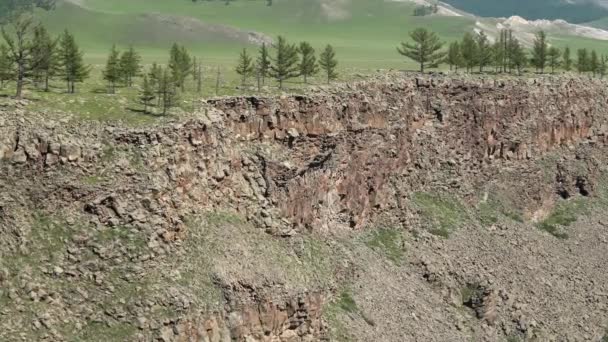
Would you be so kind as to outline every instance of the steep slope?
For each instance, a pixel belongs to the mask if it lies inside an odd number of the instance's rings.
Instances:
[[[580,79],[496,80],[492,79],[406,78],[391,74],[385,78],[304,95],[273,98],[243,97],[209,100],[191,119],[139,129],[47,118],[21,111],[19,103],[2,110],[0,118],[0,316],[1,340],[186,341],[316,341],[320,340],[395,341],[600,340],[608,324],[606,253],[608,238],[605,209],[608,202],[605,147],[608,142],[607,83]]]

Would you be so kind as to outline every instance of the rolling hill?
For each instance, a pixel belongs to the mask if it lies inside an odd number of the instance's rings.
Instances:
[[[506,1],[498,0],[445,0],[443,1],[463,10],[473,13],[479,16],[490,17],[508,17],[516,15],[532,20],[539,19],[561,19],[575,23],[581,23],[596,20],[608,16],[608,9],[605,2],[598,0],[536,0],[532,1],[526,0],[510,0]]]
[[[101,64],[113,43],[122,47],[133,45],[143,53],[145,61],[164,61],[168,47],[174,42],[184,43],[209,65],[233,63],[240,49],[248,46],[253,47],[282,34],[293,42],[308,40],[319,50],[326,44],[334,45],[344,66],[358,69],[403,68],[409,65],[394,51],[399,42],[405,40],[412,29],[422,26],[434,30],[446,41],[458,39],[467,31],[484,30],[492,36],[500,27],[514,27],[525,41],[529,41],[534,32],[541,28],[547,30],[552,38],[552,44],[559,46],[590,47],[608,50],[608,32],[591,32],[586,28],[561,22],[528,22],[480,17],[443,3],[438,14],[420,17],[413,15],[414,9],[422,4],[429,4],[428,0],[335,0],[278,0],[268,7],[265,0],[231,1],[228,6],[222,1],[208,1],[196,2],[181,0],[59,0],[56,9],[50,12],[38,11],[38,17],[56,34],[66,28],[74,32],[86,51],[90,63]],[[467,4],[453,3],[467,9]]]

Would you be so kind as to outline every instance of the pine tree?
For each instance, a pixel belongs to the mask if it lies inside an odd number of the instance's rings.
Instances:
[[[600,63],[597,52],[594,50],[591,51],[591,56],[589,62],[589,71],[591,71],[592,72],[594,77],[596,76],[599,71],[600,65]]]
[[[239,56],[239,60],[238,64],[236,68],[236,72],[241,76],[241,82],[242,86],[245,86],[248,78],[253,74],[254,70],[254,66],[251,58],[248,53],[246,49],[243,49]]]
[[[532,54],[531,64],[536,68],[538,72],[543,73],[547,63],[547,58],[548,46],[546,33],[541,30],[536,33],[534,43]]]
[[[505,56],[506,50],[504,49],[504,45],[501,39],[500,41],[496,41],[492,46],[492,61],[495,68],[495,72],[499,73],[503,71],[504,69]],[[501,38],[502,36],[502,30],[501,32]]]
[[[461,51],[459,42],[455,41],[450,44],[448,48],[448,52],[447,56],[446,61],[449,65],[451,70],[454,68],[456,72],[458,71],[458,67],[463,64]]]
[[[565,71],[571,71],[573,62],[570,55],[571,53],[569,46],[568,48],[567,46],[564,50],[562,58],[563,67]]]
[[[140,55],[136,52],[132,46],[127,51],[123,52],[120,58],[120,70],[121,78],[127,87],[131,87],[133,82],[133,78],[139,76],[141,71],[141,59]]]
[[[59,42],[59,54],[58,52],[59,63],[62,75],[67,85],[67,93],[75,93],[75,83],[84,81],[88,76],[90,71],[90,67],[84,65],[83,58],[83,53],[79,48],[72,34],[65,30],[61,36]]]
[[[33,62],[32,67],[32,73],[35,81],[38,87],[42,82],[44,85],[44,91],[49,92],[49,79],[54,75],[57,70],[57,56],[56,51],[57,41],[51,38],[47,30],[43,26],[39,25],[34,29],[32,52],[32,58]]]
[[[162,110],[162,114],[165,115],[169,112],[169,110],[177,105],[178,98],[177,93],[177,85],[172,74],[166,69],[162,73],[159,85],[161,100]]]
[[[329,84],[331,80],[336,79],[338,75],[336,70],[338,63],[335,57],[335,51],[331,45],[327,45],[323,52],[321,53],[320,57],[319,64],[324,71],[324,72],[327,77],[327,83]]]
[[[279,84],[279,89],[283,89],[283,84],[285,80],[299,76],[298,60],[298,52],[296,46],[289,44],[285,38],[281,36],[279,36],[274,47],[276,52],[275,57],[271,57],[271,65],[269,71],[269,75],[277,80]]]
[[[301,56],[301,61],[299,67],[300,73],[304,78],[304,83],[308,83],[307,78],[316,74],[319,72],[314,48],[307,42],[301,42],[298,50]]]
[[[144,113],[148,113],[148,108],[151,106],[152,102],[156,97],[156,92],[153,85],[150,81],[149,83],[148,76],[144,74],[142,89],[141,89],[139,97],[140,103],[144,105]]]
[[[583,73],[589,71],[590,71],[590,63],[588,51],[587,49],[578,49],[577,52],[577,62],[576,66],[577,70],[579,73]]]
[[[421,73],[423,73],[426,68],[434,68],[439,65],[446,55],[446,53],[441,51],[443,44],[435,33],[423,28],[417,28],[409,34],[414,43],[414,44],[402,42],[400,47],[396,48],[400,54],[409,58],[419,63]]]
[[[476,52],[477,52],[476,57],[476,63],[479,67],[479,72],[482,73],[484,67],[490,64],[492,60],[492,50],[487,36],[484,32],[480,32],[480,33],[476,38],[476,43],[477,47]]]
[[[558,48],[554,47],[550,47],[548,51],[547,56],[548,64],[551,69],[551,73],[553,74],[554,73],[556,68],[558,68],[561,64],[561,57],[562,53],[561,52]]]
[[[259,54],[257,61],[257,68],[262,81],[262,84],[265,84],[265,80],[268,76],[269,78],[269,73],[271,65],[268,49],[265,43],[262,43],[264,44],[260,47]]]
[[[161,79],[163,75],[162,67],[161,67],[155,62],[154,62],[147,76],[148,76],[150,85],[154,90],[155,88],[156,94],[157,106],[161,105],[160,104],[161,99],[160,90],[160,85]]]
[[[197,74],[198,68],[198,64],[199,64],[197,59],[196,56],[192,57],[192,78],[195,83],[197,81],[197,77],[198,73]]]
[[[192,60],[188,52],[184,46],[179,46],[178,44],[174,44],[171,49],[170,54],[170,59],[168,65],[169,70],[170,68],[171,76],[175,82],[176,86],[180,88],[183,91],[185,87],[185,81],[188,76],[192,73]]]
[[[197,93],[199,93],[199,95],[202,91],[203,79],[202,65],[199,63],[197,67],[197,70],[195,71],[197,75]]]
[[[528,62],[528,58],[525,50],[522,46],[517,39],[514,38],[510,41],[509,48],[510,63],[509,68],[517,70],[518,75],[521,75],[523,70],[526,66]]]
[[[461,45],[461,54],[463,58],[463,64],[466,68],[466,72],[471,72],[476,63],[477,50],[477,46],[476,42],[471,33],[467,32],[463,37]]]
[[[608,60],[606,60],[606,56],[601,56],[600,59],[600,64],[598,69],[598,73],[599,73],[601,78],[605,78],[603,77],[606,76],[606,72],[608,71]]]
[[[10,32],[5,30],[5,26],[1,26],[1,32],[7,46],[10,60],[15,64],[15,72],[13,76],[16,80],[16,98],[21,99],[24,86],[27,77],[29,77],[35,64],[32,58],[33,41],[32,38],[32,20],[28,17],[18,17],[10,21],[11,27]]]
[[[4,44],[0,44],[0,89],[4,89],[5,82],[13,78],[13,63],[9,55],[9,49]]]
[[[121,77],[121,67],[119,59],[119,52],[114,44],[111,50],[107,60],[105,68],[102,73],[104,80],[108,81],[108,92],[114,95],[116,87],[116,83],[120,81]]]

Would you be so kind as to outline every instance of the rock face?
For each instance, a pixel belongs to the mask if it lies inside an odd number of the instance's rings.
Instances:
[[[195,230],[189,223],[192,217],[207,212],[231,211],[250,226],[262,229],[255,234],[291,246],[294,255],[301,257],[299,239],[310,234],[330,241],[337,235],[363,231],[388,223],[410,232],[423,227],[420,193],[448,193],[462,200],[464,206],[444,209],[456,216],[486,200],[489,193],[499,189],[502,197],[529,222],[542,221],[560,200],[594,196],[599,188],[608,122],[608,90],[603,82],[579,79],[495,80],[483,79],[393,78],[350,85],[330,92],[275,98],[241,97],[210,100],[204,103],[205,111],[186,121],[138,129],[92,123],[47,124],[42,127],[34,114],[19,121],[4,121],[0,129],[0,230],[3,234],[0,257],[7,258],[31,247],[31,210],[43,213],[65,213],[67,222],[80,222],[99,232],[117,231],[129,226],[130,235],[142,236],[145,251],[134,257],[126,246],[117,249],[115,258],[130,260],[141,268],[170,271],[154,263],[170,264],[171,255],[179,255]],[[223,289],[222,305],[185,314],[191,307],[181,305],[180,318],[151,321],[135,308],[130,314],[134,325],[140,325],[140,339],[157,338],[167,341],[315,341],[328,338],[327,323],[322,310],[335,296],[336,288],[320,281],[313,289],[263,279],[243,280],[233,274],[217,271],[212,282]],[[65,239],[67,254],[61,256],[63,272],[102,283],[104,268],[97,270],[86,265],[85,250],[99,256],[102,266],[114,255],[100,245],[90,245],[90,237],[75,235]],[[493,327],[504,323],[509,312],[501,309],[495,288],[486,288],[472,305],[478,317]],[[422,262],[425,282],[441,281],[451,291],[471,279],[449,278]],[[341,284],[352,276],[350,266],[343,266],[330,277]],[[231,261],[231,248],[217,253]],[[449,215],[434,211],[440,222]],[[281,296],[262,295],[266,290]],[[243,264],[250,255],[243,251]],[[385,340],[399,340],[395,334]]]

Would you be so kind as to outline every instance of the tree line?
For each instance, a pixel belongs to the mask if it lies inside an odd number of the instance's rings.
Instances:
[[[527,67],[533,67],[537,73],[554,72],[558,69],[569,71],[575,70],[581,73],[591,73],[595,76],[604,76],[608,69],[608,56],[600,56],[597,51],[584,48],[577,50],[576,61],[571,54],[571,50],[567,46],[563,50],[549,44],[547,34],[541,30],[536,33],[532,48],[528,51],[513,34],[512,30],[501,30],[500,35],[493,43],[483,31],[477,34],[465,33],[460,41],[451,42],[446,50],[436,33],[430,31],[424,28],[418,28],[410,33],[410,37],[413,42],[402,42],[397,49],[398,53],[411,59],[418,63],[421,73],[430,68],[435,68],[444,63],[449,65],[450,69],[456,71],[463,69],[467,72],[477,71],[481,73],[491,70],[496,73],[511,73],[522,74]]]
[[[0,88],[3,88],[6,82],[11,80],[16,82],[16,98],[20,100],[26,82],[31,80],[37,88],[49,91],[49,79],[57,77],[65,81],[67,92],[73,94],[76,90],[76,83],[83,82],[88,76],[90,72],[90,67],[84,64],[83,53],[72,34],[66,30],[57,37],[52,37],[42,25],[35,25],[30,17],[19,17],[0,29],[3,41],[0,45]]]
[[[273,46],[275,51],[274,55],[270,55],[267,45],[263,44],[259,50],[257,59],[255,64],[247,49],[243,49],[239,56],[236,72],[241,76],[241,83],[244,87],[250,77],[255,76],[259,87],[260,85],[264,85],[267,78],[273,78],[279,83],[279,89],[283,89],[283,85],[286,80],[297,77],[303,77],[304,83],[308,84],[308,78],[318,74],[322,69],[328,84],[338,76],[336,69],[338,64],[334,48],[330,45],[327,45],[317,61],[315,50],[309,42],[301,42],[299,45],[289,44],[285,37],[279,36],[276,43]]]

